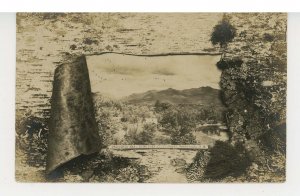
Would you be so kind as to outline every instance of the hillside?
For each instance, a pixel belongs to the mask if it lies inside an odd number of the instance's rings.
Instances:
[[[145,92],[146,93],[133,94],[123,99],[123,101],[124,101],[130,104],[153,104],[158,100],[162,102],[165,102],[173,104],[194,104],[211,105],[218,106],[222,107],[223,105],[219,97],[220,97],[220,90],[209,87],[202,87],[198,88],[194,88],[182,90],[178,90],[170,88],[162,91],[153,90]]]

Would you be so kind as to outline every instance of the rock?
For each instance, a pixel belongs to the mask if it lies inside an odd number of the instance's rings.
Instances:
[[[176,158],[176,159],[171,160],[171,165],[174,166],[179,167],[177,166],[181,167],[186,165],[186,161],[184,159],[180,159]]]
[[[178,173],[185,174],[186,173],[186,169],[184,168],[177,168],[175,171]]]
[[[274,84],[274,82],[272,81],[264,81],[263,80],[262,85],[266,87],[273,86]]]
[[[249,168],[256,170],[258,170],[258,165],[256,163],[252,163],[251,167]]]
[[[92,176],[94,172],[92,171],[94,170],[86,170],[88,171],[83,171],[81,175],[84,180],[84,181],[88,181]]]

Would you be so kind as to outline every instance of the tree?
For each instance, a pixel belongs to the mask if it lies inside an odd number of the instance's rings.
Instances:
[[[178,122],[178,112],[177,110],[173,108],[170,108],[164,112],[163,113],[161,119],[159,121],[160,124],[166,132],[172,132],[177,131],[179,125]]]
[[[162,112],[166,110],[172,106],[168,103],[161,102],[158,100],[157,100],[154,105],[155,112],[160,113],[158,112]]]
[[[161,119],[159,123],[160,123],[165,131],[171,135],[171,143],[174,144],[194,144],[196,143],[196,139],[192,132],[195,129],[196,125],[193,114],[190,110],[181,108],[182,109],[171,107],[164,112]]]
[[[215,26],[211,35],[211,39],[210,39],[213,45],[219,44],[221,48],[222,48],[226,47],[228,42],[232,41],[236,34],[236,29],[230,24],[228,19],[224,17],[220,23]]]

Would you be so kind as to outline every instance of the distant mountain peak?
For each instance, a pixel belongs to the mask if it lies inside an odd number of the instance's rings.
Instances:
[[[153,90],[147,91],[143,93],[136,93],[128,96],[121,100],[131,104],[153,104],[158,100],[162,102],[165,102],[173,104],[193,104],[214,105],[222,107],[223,107],[219,94],[220,94],[220,90],[207,86],[203,87],[179,90],[171,88],[159,91],[157,90]]]

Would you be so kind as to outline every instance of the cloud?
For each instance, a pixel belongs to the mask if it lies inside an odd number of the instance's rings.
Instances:
[[[193,88],[197,88],[203,86],[210,86],[214,88],[219,88],[219,82],[221,73],[215,64],[220,60],[220,56],[192,55],[180,55],[168,56],[146,57],[115,54],[104,54],[102,55],[88,57],[87,60],[89,71],[92,90],[94,92],[100,92],[116,98],[120,98],[135,93],[139,93],[151,90],[161,90],[169,88],[172,88],[180,90]],[[101,79],[105,77],[105,81]]]
[[[143,69],[136,67],[119,66],[108,66],[103,68],[105,72],[112,74],[129,75],[137,75],[143,73],[144,71]]]
[[[165,69],[160,69],[154,70],[153,69],[152,74],[156,74],[170,76],[175,75],[177,74],[173,71],[169,69],[163,68]]]

